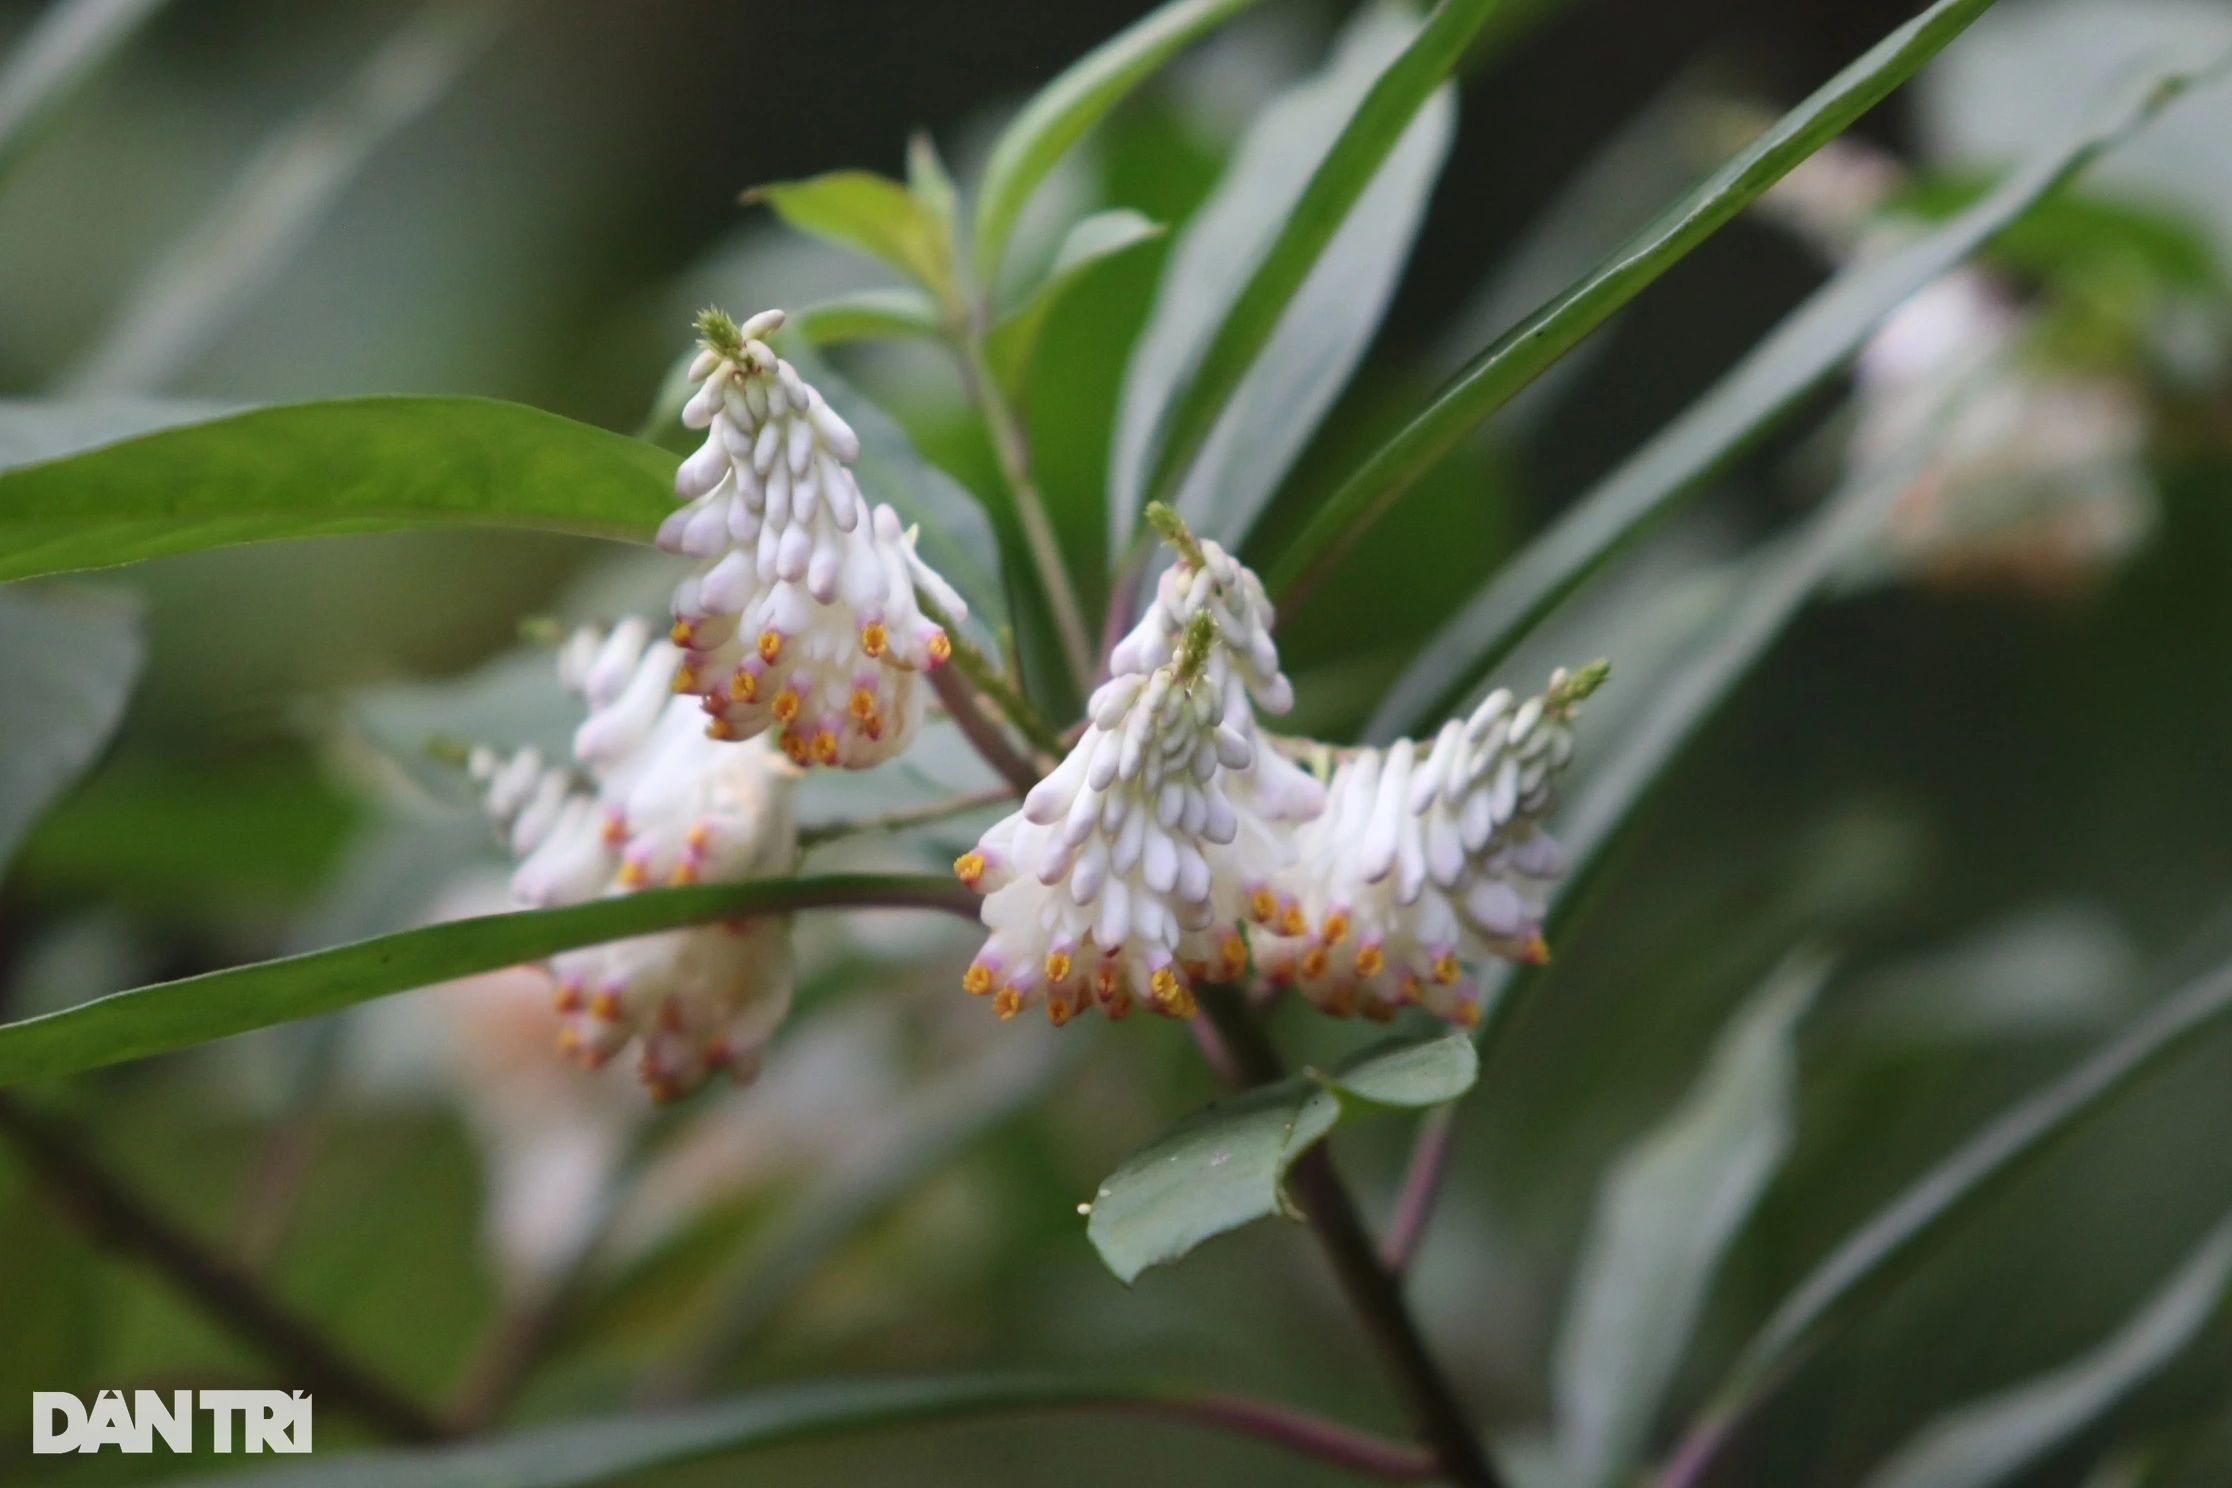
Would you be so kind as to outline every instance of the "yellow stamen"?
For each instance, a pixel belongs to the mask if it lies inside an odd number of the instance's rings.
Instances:
[[[880,659],[887,648],[888,636],[886,629],[881,622],[871,621],[864,626],[861,633],[861,647],[864,653],[871,658]]]
[[[676,865],[669,877],[669,886],[686,886],[696,882],[698,874],[697,865],[687,860],[683,860]]]
[[[820,730],[814,735],[811,746],[812,754],[816,762],[826,765],[835,763],[838,753],[838,740],[831,730],[825,728]]]
[[[693,693],[699,691],[699,677],[695,668],[689,665],[683,665],[678,667],[672,679],[671,690],[677,694]]]
[[[582,991],[577,987],[562,984],[554,990],[552,998],[553,1010],[561,1014],[573,1013],[580,1010],[583,1005]]]
[[[1290,904],[1282,911],[1277,928],[1281,934],[1292,937],[1304,934],[1307,929],[1306,919],[1299,906]]]
[[[670,629],[670,640],[677,647],[688,649],[693,646],[694,632],[690,622],[683,619],[676,619]]]
[[[967,887],[975,888],[988,866],[982,852],[970,851],[957,858],[952,866],[956,875]]]
[[[1479,1005],[1474,1002],[1466,1001],[1458,1003],[1452,1015],[1455,1022],[1468,1029],[1477,1027],[1481,1020],[1481,1011]]]
[[[727,741],[734,740],[737,736],[735,728],[725,716],[714,716],[709,720],[705,732],[708,737],[718,740]]]
[[[952,643],[941,629],[932,632],[927,642],[926,647],[932,666],[941,665],[952,656]]]
[[[1044,971],[1049,982],[1058,984],[1067,980],[1072,973],[1072,959],[1067,951],[1057,948],[1049,952],[1044,963]]]
[[[762,632],[758,639],[757,651],[764,663],[773,664],[781,654],[784,639],[780,632],[769,629]]]
[[[772,705],[772,712],[777,721],[786,724],[792,722],[799,712],[801,701],[797,692],[789,687],[785,687],[775,698]]]
[[[1225,935],[1220,948],[1223,962],[1222,978],[1229,981],[1235,978],[1246,968],[1247,948],[1245,940],[1236,932]]]
[[[621,1015],[621,1004],[617,995],[609,991],[601,991],[588,998],[588,1011],[591,1017],[601,1021],[616,1021]]]
[[[1345,912],[1336,910],[1328,913],[1323,921],[1322,932],[1323,939],[1327,945],[1336,945],[1345,939],[1350,929],[1350,918]]]
[[[1003,1020],[1011,1019],[1021,1011],[1023,1006],[1023,996],[1017,988],[1010,986],[1002,989],[994,998],[993,1007],[997,1016]]]
[[[750,703],[756,701],[757,685],[757,676],[747,669],[739,668],[732,677],[727,689],[731,698],[744,703]]]
[[[702,822],[692,823],[685,835],[685,844],[692,852],[703,852],[709,844],[711,834],[709,824]]]
[[[1432,963],[1431,974],[1435,982],[1442,985],[1454,984],[1461,977],[1461,969],[1454,955],[1445,953]]]
[[[1551,953],[1546,941],[1541,935],[1537,933],[1521,949],[1520,959],[1526,964],[1535,965],[1547,965],[1551,959]]]
[[[1062,1027],[1069,1021],[1072,1014],[1071,1006],[1065,998],[1058,996],[1051,996],[1047,1004],[1047,1017],[1054,1027]]]
[[[618,871],[618,880],[622,886],[630,888],[642,887],[648,880],[648,873],[643,861],[636,859],[627,859]]]
[[[1367,944],[1359,947],[1355,956],[1354,965],[1357,975],[1365,977],[1377,976],[1384,967],[1384,952],[1378,944]]]
[[[1327,951],[1322,945],[1312,944],[1300,959],[1300,968],[1303,976],[1313,980],[1323,977],[1328,969],[1329,959]]]
[[[993,979],[990,970],[981,963],[973,963],[965,973],[962,982],[963,990],[974,997],[990,993],[993,989]]]
[[[1250,916],[1258,923],[1269,924],[1277,912],[1277,901],[1275,895],[1267,888],[1259,888],[1251,894],[1249,902]]]

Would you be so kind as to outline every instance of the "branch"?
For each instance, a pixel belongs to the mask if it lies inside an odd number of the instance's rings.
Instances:
[[[1382,1261],[1348,1189],[1332,1165],[1327,1146],[1321,1140],[1292,1165],[1288,1184],[1333,1266],[1341,1288],[1409,1407],[1444,1479],[1458,1488],[1504,1488],[1503,1480],[1488,1459],[1466,1411],[1428,1349],[1403,1296],[1401,1278]],[[1233,988],[1212,986],[1199,989],[1199,1003],[1214,1022],[1227,1054],[1252,1086],[1284,1079],[1284,1066],[1259,1023]]]
[[[340,1354],[306,1321],[264,1293],[248,1275],[178,1230],[132,1192],[66,1131],[0,1095],[0,1129],[95,1242],[143,1261],[206,1311],[219,1324],[287,1370],[290,1386],[305,1389],[396,1439],[417,1444],[442,1440],[451,1433],[422,1407]]]
[[[1017,791],[1012,787],[999,787],[917,807],[896,810],[879,816],[839,821],[802,829],[799,834],[799,846],[805,850],[861,833],[897,831],[938,822],[1016,799]]]
[[[1064,750],[1059,736],[1010,680],[1010,676],[972,644],[955,621],[927,593],[917,589],[917,601],[925,616],[944,630],[952,650],[950,661],[1002,714],[1006,720],[1034,746],[1057,758]]]
[[[1384,1267],[1399,1275],[1409,1271],[1429,1226],[1445,1182],[1454,1139],[1456,1110],[1454,1104],[1435,1108],[1420,1124],[1395,1214],[1379,1249]]]
[[[941,667],[929,673],[931,683],[952,720],[984,760],[1012,785],[1017,793],[1026,793],[1040,780],[1041,772],[1021,755],[993,723],[983,714],[966,680],[953,668]]]

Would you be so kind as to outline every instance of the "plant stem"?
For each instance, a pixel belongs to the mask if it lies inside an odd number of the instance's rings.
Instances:
[[[1010,787],[997,787],[989,790],[962,795],[918,807],[896,810],[879,816],[838,821],[802,829],[798,835],[802,850],[867,832],[893,831],[934,823],[1015,799],[1016,791]]]
[[[918,604],[928,618],[944,630],[953,649],[951,664],[998,707],[1009,723],[1033,745],[1057,758],[1065,751],[1059,736],[1007,677],[1006,673],[965,638],[957,624],[928,596],[918,591]]]
[[[1420,1124],[1395,1215],[1381,1244],[1382,1263],[1391,1271],[1399,1275],[1408,1272],[1429,1225],[1445,1181],[1454,1139],[1456,1109],[1453,1103],[1433,1110]]]
[[[306,1389],[399,1441],[424,1443],[445,1439],[451,1432],[422,1407],[340,1354],[306,1321],[266,1294],[248,1274],[172,1226],[60,1126],[0,1095],[0,1130],[96,1243],[145,1261],[228,1330],[288,1370],[288,1387]]]
[[[1334,1168],[1327,1147],[1322,1141],[1302,1156],[1289,1171],[1289,1186],[1333,1266],[1343,1292],[1408,1405],[1444,1480],[1460,1488],[1504,1488],[1503,1480],[1488,1459],[1466,1411],[1431,1354],[1403,1297],[1401,1278],[1384,1263],[1347,1188]],[[1272,1083],[1285,1077],[1285,1067],[1262,1028],[1236,991],[1228,987],[1198,988],[1200,1005],[1213,1021],[1227,1054],[1251,1086]]]
[[[984,715],[966,681],[958,672],[942,667],[930,673],[930,681],[950,717],[980,755],[1018,793],[1026,793],[1040,780],[1042,772],[1017,752],[1000,730]]]
[[[1029,552],[1053,613],[1066,661],[1080,690],[1088,688],[1094,672],[1094,657],[1082,607],[1059,548],[1058,540],[1029,468],[1028,445],[1020,422],[1000,391],[984,353],[982,336],[973,330],[958,339],[965,383],[971,398],[983,412],[1001,470],[1016,505]]]

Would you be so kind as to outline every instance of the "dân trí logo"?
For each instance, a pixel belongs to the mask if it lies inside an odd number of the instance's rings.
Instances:
[[[125,1453],[151,1453],[158,1435],[174,1454],[195,1451],[195,1391],[172,1391],[168,1401],[158,1391],[138,1390],[130,1407],[119,1390],[101,1391],[90,1409],[73,1393],[39,1391],[32,1394],[33,1451],[38,1454],[95,1453],[112,1444]],[[211,1416],[211,1444],[217,1453],[233,1452],[237,1418],[242,1447],[246,1452],[305,1453],[312,1451],[312,1398],[300,1391],[224,1389],[199,1391],[199,1407]]]

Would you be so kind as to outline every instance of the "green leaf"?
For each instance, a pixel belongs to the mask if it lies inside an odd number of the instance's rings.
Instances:
[[[1745,1347],[1692,1436],[1719,1437],[1760,1400],[1797,1360],[1914,1270],[1932,1251],[2060,1142],[2082,1129],[2154,1074],[2232,1020],[2232,966],[2224,966],[2189,984],[2140,1017],[2125,1033],[2039,1092],[1999,1117],[1915,1182],[1843,1241],[1784,1299]]]
[[[1553,1370],[1558,1411],[1558,1448],[1568,1488],[1602,1488],[1624,1481],[1641,1460],[1666,1391],[1686,1349],[1720,1263],[1782,1161],[1791,1140],[1797,1069],[1796,1030],[1825,977],[1826,962],[1802,956],[1786,964],[1726,1027],[1703,1072],[1680,1106],[1617,1161],[1604,1181],[1555,1347]]]
[[[41,10],[35,23],[10,52],[0,74],[0,179],[33,148],[48,122],[161,10],[168,0],[62,0]]]
[[[1090,128],[1184,47],[1250,6],[1256,0],[1171,0],[1077,61],[1040,92],[1009,123],[994,146],[978,188],[974,224],[974,268],[982,282],[996,283],[1009,237],[1033,191],[1051,169]]]
[[[860,291],[818,302],[790,313],[785,324],[814,344],[823,347],[856,341],[881,338],[943,340],[945,329],[942,313],[934,300],[919,290],[898,286]]]
[[[624,437],[518,404],[466,397],[375,397],[269,407],[153,433],[62,459],[0,472],[0,580],[106,566],[210,547],[286,538],[459,525],[519,526],[646,542],[672,506],[673,456]]]
[[[324,950],[116,993],[51,1015],[0,1025],[0,1087],[56,1078],[345,1008],[377,997],[539,959],[573,947],[747,915],[781,914],[816,908],[887,906],[938,909],[975,919],[979,902],[947,876],[829,875],[644,891],[576,906],[456,920]]]
[[[121,719],[143,657],[137,613],[129,606],[71,594],[44,596],[0,588],[0,744],[0,870],[4,870],[28,826],[94,759]]]
[[[1379,74],[1294,205],[1173,400],[1159,436],[1147,492],[1151,500],[1173,498],[1245,378],[1271,340],[1285,312],[1418,113],[1434,96],[1496,6],[1496,0],[1440,0],[1408,46]]]
[[[1591,273],[1507,332],[1472,361],[1424,411],[1361,466],[1313,517],[1268,573],[1269,588],[1281,600],[1322,575],[1385,509],[1479,424],[1610,316],[1826,142],[1863,115],[1991,6],[1992,0],[1940,0],[1859,58],[1599,264]]]
[[[1008,618],[997,535],[981,503],[972,493],[921,454],[903,429],[801,340],[787,332],[778,338],[781,353],[858,434],[863,451],[853,470],[863,490],[874,501],[891,505],[906,524],[919,527],[918,552],[969,602],[971,618],[995,634]]]
[[[1952,1411],[1927,1426],[1866,1480],[1864,1488],[1992,1488],[2045,1458],[2182,1352],[2222,1307],[2232,1275],[2232,1221],[2222,1222],[2121,1328],[2092,1351],[2047,1374]]]
[[[986,355],[996,377],[1011,400],[1024,403],[1029,369],[1041,330],[1057,305],[1100,263],[1161,236],[1167,230],[1134,210],[1116,209],[1091,215],[1076,224],[1063,239],[1048,277],[1037,286],[1025,302],[995,325],[986,340]]]
[[[743,196],[747,204],[766,203],[792,228],[880,261],[930,291],[940,305],[951,307],[961,303],[951,240],[934,207],[897,182],[868,171],[844,169],[800,181],[772,183],[753,188]]]
[[[1331,1130],[1341,1116],[1339,1099],[1310,1081],[1296,1079],[1250,1091],[1195,1113],[1128,1158],[1102,1186],[1093,1200],[1087,1235],[1111,1271],[1127,1285],[1150,1266],[1176,1261],[1205,1240],[1265,1217],[1294,1214],[1282,1190],[1289,1167]]]
[[[1344,1106],[1386,1110],[1423,1109],[1457,1099],[1472,1087],[1478,1075],[1477,1053],[1470,1037],[1454,1028],[1426,1037],[1400,1036],[1381,1042],[1342,1062],[1332,1073],[1313,1077],[1344,1100]]]
[[[1324,70],[1274,99],[1251,123],[1208,201],[1190,218],[1170,256],[1156,303],[1127,368],[1109,479],[1111,539],[1120,552],[1139,520],[1154,437],[1212,333],[1232,307],[1377,78],[1420,32],[1415,16],[1396,6],[1366,7],[1339,40]],[[1345,385],[1369,344],[1396,286],[1450,142],[1455,109],[1454,90],[1444,87],[1412,121],[1281,316],[1272,339],[1242,381],[1179,492],[1176,505],[1200,535],[1236,548]]]
[[[1265,1217],[1293,1214],[1282,1189],[1288,1169],[1342,1119],[1345,1107],[1415,1109],[1451,1101],[1470,1087],[1477,1071],[1470,1043],[1460,1032],[1394,1038],[1345,1061],[1329,1075],[1298,1077],[1246,1092],[1193,1114],[1126,1159],[1094,1196],[1087,1235],[1113,1273],[1128,1285],[1150,1266],[1176,1261],[1205,1240]]]
[[[2082,127],[2036,154],[1984,200],[1954,219],[1884,256],[1849,268],[1804,304],[1688,410],[1596,486],[1500,573],[1442,629],[1390,690],[1370,726],[1373,738],[1390,738],[1433,717],[1472,681],[1509,653],[1525,631],[1657,517],[1745,446],[1792,403],[1842,365],[1900,304],[1967,258],[2027,209],[2154,117],[2191,80],[2187,74],[2164,74],[2092,111]]]

